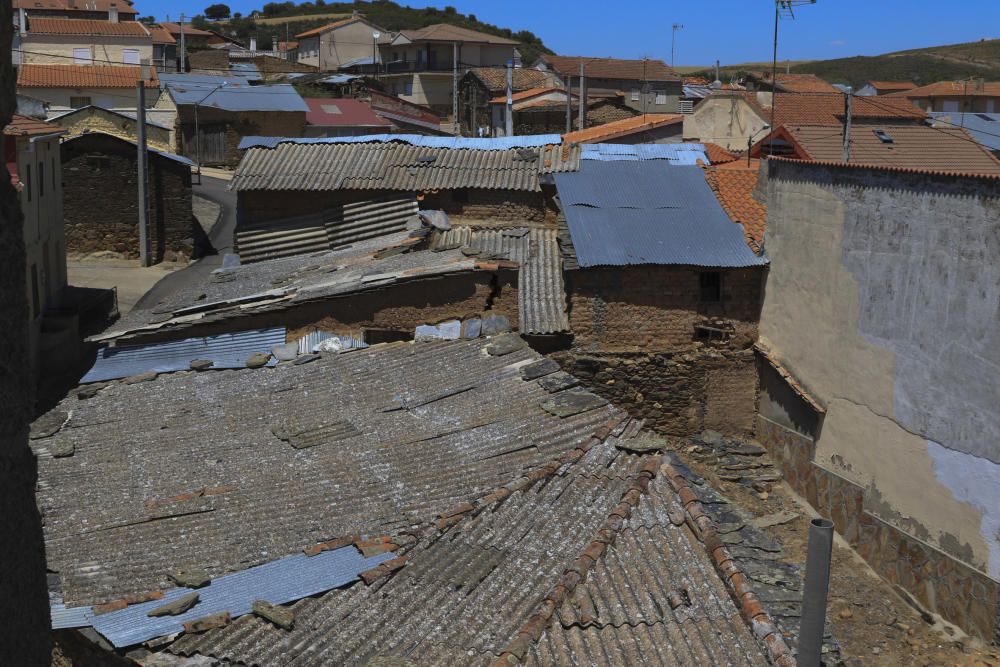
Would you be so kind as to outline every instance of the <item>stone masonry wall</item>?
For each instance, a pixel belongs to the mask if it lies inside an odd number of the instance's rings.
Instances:
[[[654,351],[687,347],[699,337],[698,324],[712,329],[701,330],[702,334],[712,334],[718,329],[727,349],[741,349],[752,345],[756,339],[762,288],[763,271],[759,269],[722,270],[722,300],[717,303],[702,303],[699,299],[699,272],[691,269],[661,266],[622,267],[590,268],[567,272],[567,287],[570,297],[570,316],[575,348],[588,352],[637,350]]]
[[[543,193],[507,190],[490,190],[468,189],[464,190],[440,191],[436,193],[427,193],[421,198],[420,208],[426,210],[441,209],[456,219],[479,220],[493,222],[555,222],[555,209],[548,210]]]
[[[114,139],[97,135],[89,135],[62,145],[65,232],[68,253],[113,252],[130,259],[139,258],[137,178],[135,148]],[[185,261],[193,256],[196,230],[192,210],[190,169],[185,165],[152,155],[149,162],[150,240],[153,261]]]

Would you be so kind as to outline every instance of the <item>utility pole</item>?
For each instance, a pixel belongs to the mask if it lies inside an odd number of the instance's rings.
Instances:
[[[137,84],[137,165],[138,195],[138,224],[140,265],[147,268],[151,264],[148,214],[149,210],[148,201],[148,157],[146,139],[145,80],[147,76],[144,71],[149,65],[140,68],[142,73]]]
[[[845,97],[845,121],[843,137],[842,162],[849,163],[850,153],[852,114],[852,103],[853,89],[849,87],[846,92]]]
[[[453,129],[453,133],[460,134],[459,129],[460,125],[458,115],[458,108],[459,104],[458,95],[458,42],[453,42]]]
[[[673,68],[675,65],[675,44],[676,32],[684,27],[682,24],[674,23],[672,26],[671,53],[671,67]]]
[[[568,135],[572,130],[572,108],[571,104],[572,98],[572,77],[567,74],[567,85],[566,94],[567,98],[566,103],[566,126],[565,131]]]
[[[180,72],[186,72],[186,54],[185,45],[184,22],[184,14],[182,13],[179,20],[180,38]]]
[[[586,84],[584,70],[585,63],[581,61],[580,65],[578,101],[579,115],[579,129],[582,130],[585,128],[585,116],[587,104],[586,101]]]
[[[772,94],[771,101],[770,128],[772,132],[775,128],[775,113],[777,97],[777,85],[776,81],[777,63],[778,35],[778,27],[781,10],[785,10],[790,18],[794,19],[793,7],[806,4],[815,4],[816,0],[774,0],[775,4],[773,54],[771,77]]]
[[[513,104],[512,95],[513,61],[508,61],[506,73],[506,108],[505,131],[505,136],[510,137],[514,135],[513,126]]]

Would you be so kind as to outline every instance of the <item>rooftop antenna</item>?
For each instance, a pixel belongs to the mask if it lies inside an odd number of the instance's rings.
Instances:
[[[775,4],[774,29],[773,52],[771,79],[772,92],[771,103],[770,125],[772,132],[775,128],[775,114],[777,95],[777,85],[776,81],[777,65],[778,33],[779,19],[783,17],[785,18],[794,19],[794,8],[803,5],[815,4],[817,0],[774,0]],[[771,148],[770,142],[768,148]]]
[[[671,67],[673,68],[675,65],[675,46],[676,32],[684,27],[682,24],[674,23],[672,26],[671,54]]]

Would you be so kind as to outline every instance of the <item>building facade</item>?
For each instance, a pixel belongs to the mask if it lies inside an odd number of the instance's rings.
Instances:
[[[315,67],[322,71],[333,71],[365,61],[370,65],[373,59],[378,62],[378,52],[377,45],[388,43],[390,35],[387,31],[360,17],[351,17],[303,32],[295,36],[297,43],[295,50],[297,63]]]
[[[38,18],[29,17],[27,31],[21,34],[22,64],[78,65],[128,65],[137,66],[151,63],[153,58],[153,39],[149,29],[138,21],[111,22],[91,20]]]
[[[567,88],[575,85],[578,90],[581,71],[584,77],[585,92],[588,97],[599,95],[617,95],[620,91],[624,93],[623,103],[641,113],[677,113],[682,93],[682,78],[663,61],[652,59],[634,60],[548,55],[541,55],[534,64],[534,68],[551,74],[560,86]]]

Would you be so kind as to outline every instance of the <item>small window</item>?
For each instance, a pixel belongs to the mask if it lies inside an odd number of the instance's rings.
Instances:
[[[140,53],[138,49],[123,49],[123,64],[132,65],[140,65]]]
[[[78,97],[70,96],[70,106],[74,108],[80,108],[92,105],[91,104],[91,98],[87,96],[82,96]]]
[[[38,173],[39,196],[40,198],[45,196],[45,189],[44,191],[45,184],[44,163],[40,162],[37,167]]]
[[[640,90],[637,88],[632,88],[631,91],[631,101],[639,101],[640,97]]]
[[[667,105],[668,101],[667,95],[665,91],[655,91],[655,105]]]
[[[874,133],[879,140],[884,144],[892,144],[894,140],[888,133],[883,130],[873,130]]]
[[[92,58],[91,50],[88,46],[87,48],[74,48],[73,50],[74,64],[91,64]]]
[[[412,82],[405,82],[404,85],[404,89],[403,94],[406,95],[412,95],[413,93],[413,86]]]
[[[703,303],[716,303],[721,301],[721,273],[717,272],[703,272],[699,274],[700,300]]]

